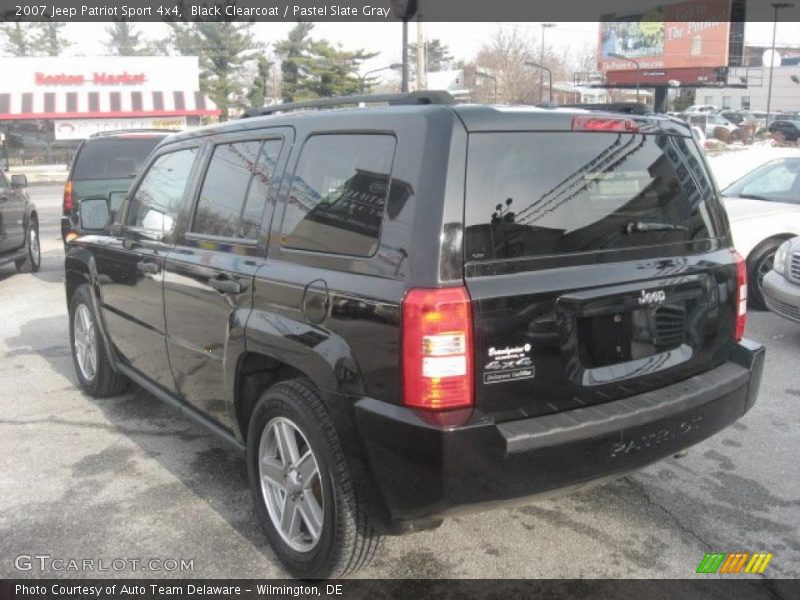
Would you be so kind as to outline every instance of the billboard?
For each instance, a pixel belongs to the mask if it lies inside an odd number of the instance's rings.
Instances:
[[[731,24],[731,0],[692,0],[679,3],[662,6],[643,11],[604,15],[600,24],[598,52],[598,69],[603,72],[633,70],[637,68],[633,63],[613,56],[620,55],[636,60],[640,69],[670,69],[700,67],[719,67],[728,65]]]

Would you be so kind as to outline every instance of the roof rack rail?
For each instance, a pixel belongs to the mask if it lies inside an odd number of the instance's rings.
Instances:
[[[130,129],[122,129],[101,131],[93,133],[88,137],[92,138],[116,135],[130,133],[162,133],[166,134],[178,132],[182,130],[174,129],[152,128],[134,128]]]
[[[566,104],[560,105],[563,108],[578,108],[588,110],[611,112],[636,115],[648,115],[654,113],[645,103],[631,102],[612,102],[609,103]]]
[[[440,90],[428,90],[397,94],[369,94],[323,98],[259,107],[250,108],[244,111],[241,118],[245,118],[268,115],[298,110],[317,108],[325,108],[350,105],[386,103],[392,105],[448,105],[456,103],[455,99],[446,91]]]

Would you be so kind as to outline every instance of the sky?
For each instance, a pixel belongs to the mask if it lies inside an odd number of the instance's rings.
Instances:
[[[362,72],[399,62],[401,55],[401,26],[400,22],[374,23],[359,23],[325,22],[316,24],[311,36],[317,38],[325,38],[347,50],[363,49],[373,52],[379,52],[379,56],[364,62]],[[539,23],[449,23],[424,23],[424,33],[427,38],[439,38],[449,47],[452,55],[459,59],[469,60],[473,58],[482,45],[488,42],[499,27],[516,27],[528,31],[538,38],[542,29]],[[587,45],[596,47],[598,32],[598,23],[565,22],[556,23],[556,27],[547,30],[545,41],[549,49],[565,53],[575,53]],[[70,50],[71,54],[94,55],[106,53],[100,41],[105,37],[103,30],[106,25],[101,23],[69,23],[67,27],[67,34],[76,43]],[[269,45],[285,37],[295,23],[255,23],[254,28],[256,40]],[[759,45],[771,44],[772,23],[747,23],[745,35],[747,43]],[[800,46],[800,23],[778,23],[777,32],[777,45]],[[146,38],[160,38],[166,36],[166,25],[159,23],[139,23],[138,26]],[[416,38],[415,23],[409,26],[409,39],[413,42]]]

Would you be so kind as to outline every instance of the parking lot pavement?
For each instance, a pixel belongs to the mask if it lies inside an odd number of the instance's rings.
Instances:
[[[103,560],[165,558],[193,560],[192,572],[132,571],[129,565],[119,572],[59,572],[67,576],[275,577],[285,575],[267,545],[251,506],[244,460],[235,452],[140,389],[112,399],[95,400],[79,392],[70,355],[62,273],[63,253],[58,235],[59,187],[31,187],[42,220],[43,268],[39,274],[15,274],[13,266],[0,268],[0,382],[0,577],[42,576],[38,568],[22,572],[14,566],[18,555],[46,554],[54,558]],[[388,539],[365,577],[691,577],[706,552],[758,551],[775,553],[764,575],[771,577],[800,577],[800,481],[797,457],[800,453],[800,326],[758,311],[749,315],[747,335],[766,345],[768,354],[760,398],[754,409],[737,424],[692,449],[685,458],[666,460],[634,475],[594,489],[517,508],[450,518],[439,530]]]

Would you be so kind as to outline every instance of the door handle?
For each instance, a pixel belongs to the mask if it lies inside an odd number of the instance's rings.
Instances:
[[[244,287],[239,280],[222,275],[218,275],[208,280],[209,286],[222,293],[226,293],[237,294],[243,291]]]
[[[137,269],[141,272],[145,274],[151,274],[156,275],[160,273],[160,268],[158,264],[152,261],[148,260],[145,260],[137,262]]]

